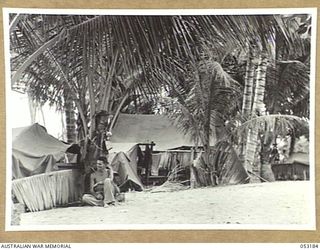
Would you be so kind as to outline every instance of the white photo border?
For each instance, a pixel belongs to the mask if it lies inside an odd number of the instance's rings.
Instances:
[[[310,166],[310,185],[309,196],[312,208],[309,213],[314,215],[312,220],[309,224],[303,225],[258,225],[242,224],[238,225],[232,224],[215,224],[211,225],[205,224],[130,224],[104,225],[64,225],[22,226],[15,226],[11,225],[11,203],[12,168],[8,166],[12,166],[12,129],[11,122],[14,117],[11,112],[6,112],[6,198],[5,231],[34,231],[79,230],[183,230],[203,230],[207,229],[238,230],[316,230],[316,204],[315,155],[315,92],[316,70],[317,12],[317,8],[268,8],[246,9],[56,9],[34,8],[3,8],[4,43],[5,59],[5,78],[6,100],[6,111],[10,107],[10,101],[11,77],[9,44],[9,14],[13,13],[36,14],[53,14],[62,15],[66,14],[85,15],[181,15],[254,15],[277,14],[308,14],[312,15],[311,54],[310,91],[310,144],[309,148]]]

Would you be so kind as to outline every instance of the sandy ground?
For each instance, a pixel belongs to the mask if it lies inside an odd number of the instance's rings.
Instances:
[[[21,215],[21,220],[20,225],[24,226],[29,225],[72,225],[89,224],[93,225],[110,224],[276,224],[287,225],[296,224],[300,225],[310,223],[314,217],[312,210],[312,200],[309,195],[311,182],[305,181],[298,181],[294,182],[288,181],[286,182],[281,182],[250,184],[231,186],[201,188],[175,191],[171,192],[134,192],[126,193],[126,201],[116,206],[107,208],[99,207],[76,207],[58,208],[39,212],[25,213]]]

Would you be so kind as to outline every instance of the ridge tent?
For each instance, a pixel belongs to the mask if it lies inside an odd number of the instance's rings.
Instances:
[[[17,179],[34,175],[49,172],[56,170],[55,167],[56,162],[61,161],[64,157],[65,152],[71,145],[65,143],[48,134],[46,128],[36,123],[27,127],[17,128],[12,129],[12,171],[13,179]]]

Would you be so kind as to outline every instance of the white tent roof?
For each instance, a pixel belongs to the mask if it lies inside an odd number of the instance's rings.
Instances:
[[[115,150],[126,151],[121,149],[130,149],[134,144],[141,143],[151,143],[152,141],[156,144],[154,148],[155,151],[164,151],[168,149],[176,148],[182,146],[193,146],[194,144],[181,132],[176,128],[168,117],[161,115],[153,115],[131,114],[120,114],[116,124],[112,131],[113,136],[112,134],[110,147],[114,148],[111,151],[117,152]]]

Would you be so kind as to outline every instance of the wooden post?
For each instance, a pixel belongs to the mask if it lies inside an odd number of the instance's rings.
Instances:
[[[153,146],[155,146],[155,143],[153,141],[150,143],[139,143],[139,145],[144,145],[145,147],[145,154],[144,165],[146,169],[146,175],[145,179],[146,181],[146,185],[149,185],[149,176],[151,172],[150,172],[152,164],[152,158]]]
[[[192,146],[191,151],[191,160],[190,164],[191,162],[190,167],[190,188],[195,188],[196,186],[196,180],[194,171],[193,167],[194,157],[194,149]]]
[[[152,162],[152,158],[153,146],[156,144],[152,141],[151,140],[150,149],[150,158],[148,162],[148,171],[149,169],[148,173],[149,172],[147,176],[147,178],[149,178],[149,174],[151,175]]]
[[[145,157],[144,161],[145,169],[145,174],[146,186],[150,185],[149,184],[149,161],[147,153],[149,152],[149,146],[147,145],[145,145],[145,152],[144,159]]]

